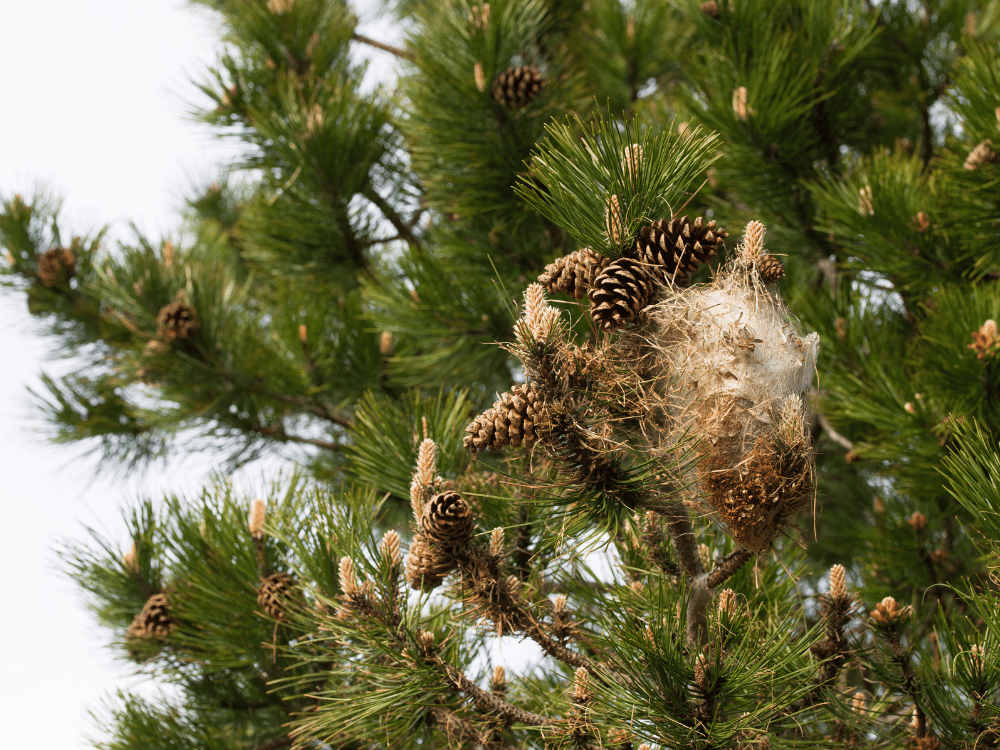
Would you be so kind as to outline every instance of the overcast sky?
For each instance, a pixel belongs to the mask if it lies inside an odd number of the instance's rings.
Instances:
[[[211,180],[220,166],[237,153],[202,126],[185,120],[186,108],[200,95],[191,83],[214,60],[219,40],[213,16],[178,0],[29,0],[0,6],[0,69],[4,70],[0,124],[0,194],[30,193],[39,185],[64,198],[63,233],[82,234],[109,223],[116,237],[130,237],[129,221],[154,238],[174,230],[187,189]],[[33,334],[35,322],[27,313],[23,295],[0,289],[0,349],[4,366],[0,375],[0,470],[4,525],[0,543],[0,568],[6,579],[0,587],[0,640],[5,646],[5,678],[0,681],[0,715],[4,720],[4,747],[37,749],[87,747],[86,737],[101,734],[88,713],[118,688],[136,688],[130,665],[114,659],[74,585],[61,573],[54,552],[60,539],[85,539],[84,526],[96,527],[115,540],[123,538],[119,510],[144,495],[159,496],[168,490],[193,494],[206,480],[210,461],[184,460],[139,476],[98,475],[94,460],[82,457],[81,449],[49,446],[41,432],[42,423],[27,405],[27,387],[37,384],[40,371],[64,371],[70,364],[51,361],[45,338]],[[374,77],[390,77],[393,60],[383,52],[372,53]],[[393,42],[393,31],[382,23],[368,24],[363,32]],[[242,481],[256,485],[267,466],[257,466]],[[361,2],[361,18],[372,18],[374,3]]]

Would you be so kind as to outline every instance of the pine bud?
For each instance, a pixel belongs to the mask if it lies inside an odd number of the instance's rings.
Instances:
[[[434,441],[426,437],[426,425],[425,428],[425,438],[421,443],[418,450],[418,458],[416,468],[416,476],[421,485],[425,487],[429,487],[433,486],[436,469],[436,459],[437,447]]]
[[[763,252],[764,239],[766,232],[766,227],[760,221],[752,220],[745,226],[742,254],[747,260],[753,260],[760,256]]]
[[[525,326],[535,342],[543,342],[547,341],[554,329],[559,318],[559,311],[546,304],[545,289],[540,283],[531,283],[525,291],[525,308],[523,318]]]
[[[380,352],[383,356],[387,356],[391,355],[394,349],[394,340],[392,335],[389,331],[384,331],[380,334],[379,347]]]
[[[490,15],[490,3],[485,3],[481,6],[472,6],[467,15],[469,24],[474,28],[485,32],[488,27],[488,23]]]
[[[997,162],[1000,158],[993,150],[991,141],[988,139],[979,143],[969,154],[964,163],[965,170],[975,170],[986,164]]]
[[[294,0],[268,0],[267,5],[268,10],[275,15],[281,15],[291,10],[294,4]]]
[[[977,23],[976,14],[972,12],[968,12],[965,17],[962,32],[963,36],[975,37],[977,32]]]
[[[846,580],[846,570],[843,565],[837,564],[831,568],[829,573],[830,585],[829,594],[832,599],[839,600],[847,597]]]
[[[411,481],[410,490],[410,496],[411,508],[416,522],[419,525],[422,514],[425,494],[422,486],[415,476]]]
[[[756,112],[748,105],[748,92],[746,86],[741,86],[733,91],[732,102],[732,107],[738,119],[742,121],[746,121],[748,117]]]
[[[973,343],[966,346],[977,352],[977,359],[981,360],[989,356],[995,355],[1000,349],[1000,332],[998,332],[998,326],[994,320],[989,319],[979,328],[978,332],[972,332]]]
[[[584,667],[580,667],[575,671],[574,678],[574,687],[570,697],[573,702],[577,704],[585,704],[589,699],[589,674]]]
[[[710,549],[707,545],[700,543],[697,548],[699,557],[704,570],[710,570],[712,562],[712,554]]]
[[[618,246],[620,245],[624,234],[624,226],[621,211],[620,203],[617,195],[612,195],[609,199],[606,205],[606,233],[612,244]]]
[[[352,597],[358,596],[360,592],[355,575],[354,563],[350,557],[345,556],[340,559],[339,566],[339,578],[341,587],[343,591],[347,596]]]
[[[306,324],[300,324],[298,331],[301,343],[304,345],[307,343],[308,333]]]
[[[418,636],[418,645],[424,653],[429,653],[433,651],[435,646],[435,636],[431,631],[421,630]]]
[[[384,535],[380,547],[381,554],[394,566],[398,566],[402,563],[402,558],[400,546],[400,538],[398,533],[394,530],[389,530]]]
[[[859,196],[858,209],[861,214],[867,216],[874,216],[873,197],[871,186],[865,186],[859,190]]]
[[[477,61],[474,66],[473,72],[475,85],[478,91],[482,93],[486,91],[487,83],[483,68],[482,63]]]
[[[919,533],[926,527],[928,520],[924,513],[916,510],[909,518],[907,522],[913,529],[915,533]]]
[[[265,502],[261,499],[257,499],[253,501],[250,512],[248,526],[252,538],[258,541],[262,540],[264,535],[263,526],[266,514],[266,507]]]
[[[981,675],[985,669],[985,651],[979,644],[973,644],[970,649],[971,664],[973,671]]]
[[[129,550],[122,555],[122,565],[125,571],[131,574],[135,574],[139,572],[137,556],[135,543],[133,542]]]
[[[162,249],[163,263],[165,267],[171,267],[174,262],[174,245],[170,240],[165,241]]]
[[[876,607],[870,618],[873,624],[887,629],[891,629],[908,619],[912,614],[912,607],[908,606],[900,608],[896,600],[892,596],[887,596]]]
[[[643,157],[643,149],[641,145],[637,144],[631,144],[624,149],[621,162],[623,172],[627,175],[636,175]]]
[[[505,693],[507,689],[507,684],[504,666],[496,665],[493,670],[490,682],[490,688],[491,692],[501,694]]]
[[[567,608],[567,596],[560,594],[555,597],[553,602],[554,606],[554,612],[557,616],[566,614]]]
[[[865,714],[866,708],[866,703],[867,703],[865,694],[861,691],[856,691],[853,696],[852,703],[852,711],[862,718]]]
[[[497,527],[492,531],[490,539],[490,552],[495,556],[499,556],[504,553],[505,535],[503,528]]]
[[[922,211],[920,211],[911,219],[915,228],[919,233],[923,233],[930,225],[930,221],[926,214]]]

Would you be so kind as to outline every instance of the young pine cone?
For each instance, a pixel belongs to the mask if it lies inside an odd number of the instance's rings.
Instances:
[[[157,315],[158,335],[161,339],[182,340],[192,335],[199,329],[200,325],[195,309],[179,298],[162,307]]]
[[[405,576],[413,589],[428,591],[440,585],[446,575],[454,569],[455,565],[454,561],[431,543],[423,534],[417,533],[413,537],[405,562]]]
[[[72,251],[62,247],[55,247],[44,252],[38,257],[37,266],[37,276],[43,286],[50,288],[62,281],[67,281],[76,274],[76,260]]]
[[[697,217],[692,223],[686,215],[679,219],[661,220],[642,228],[634,243],[633,256],[646,265],[648,271],[662,283],[670,282],[679,286],[685,286],[690,283],[690,277],[700,266],[714,256],[729,234],[723,227],[717,227],[714,220],[704,223],[702,217]]]
[[[561,292],[569,294],[578,299],[585,297],[597,276],[611,263],[609,259],[587,248],[583,248],[560,258],[547,265],[544,272],[538,277],[538,281],[551,293]]]
[[[509,68],[495,78],[492,88],[493,99],[510,109],[518,109],[530,103],[548,82],[535,66],[520,66]]]
[[[503,393],[490,409],[475,418],[467,427],[463,445],[475,452],[485,450],[496,451],[508,446],[531,448],[538,437],[543,402],[531,384],[513,386],[510,392]]]
[[[588,295],[591,305],[591,316],[601,330],[612,331],[624,326],[651,302],[653,289],[650,278],[641,262],[630,258],[621,258],[608,266],[596,279]]]
[[[443,547],[454,547],[462,544],[470,538],[475,528],[475,523],[471,509],[468,503],[457,491],[447,491],[433,496],[424,506],[420,521],[421,530],[427,538]]]
[[[784,269],[779,260],[769,253],[765,253],[756,259],[754,263],[761,281],[767,284],[776,282],[782,278],[784,274]]]
[[[257,604],[269,618],[279,621],[287,620],[285,613],[290,602],[294,600],[297,593],[297,586],[294,577],[286,573],[276,572],[261,580],[258,586],[257,595]]]

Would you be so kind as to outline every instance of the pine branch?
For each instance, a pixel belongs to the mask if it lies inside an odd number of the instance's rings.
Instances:
[[[464,673],[454,668],[435,654],[424,653],[428,661],[436,667],[444,676],[452,688],[465,694],[471,698],[480,706],[508,722],[538,727],[547,726],[553,726],[559,723],[559,719],[530,712],[513,705],[498,697],[484,690],[468,679]]]
[[[370,38],[362,35],[355,32],[351,35],[353,40],[390,53],[401,59],[413,60],[414,56],[410,51],[382,42]]]
[[[404,220],[390,203],[373,188],[368,186],[363,192],[364,197],[377,207],[384,217],[396,229],[398,236],[414,246],[419,250],[421,245],[419,240],[413,231],[415,224]],[[420,210],[416,213],[419,217]]]
[[[753,557],[754,553],[740,547],[718,563],[711,573],[707,577],[706,581],[708,588],[712,589],[716,588],[731,577],[739,568]]]

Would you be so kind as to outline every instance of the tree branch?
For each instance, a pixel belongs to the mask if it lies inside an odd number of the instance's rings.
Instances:
[[[355,32],[351,35],[353,40],[390,53],[402,59],[413,60],[414,56],[410,51],[385,43],[378,41],[362,35]]]
[[[472,747],[481,747],[485,750],[517,750],[516,747],[501,742],[491,741],[487,738],[485,733],[479,730],[470,722],[462,718],[452,711],[442,707],[432,707],[428,713],[434,724],[440,727],[445,731],[450,746],[453,740],[457,740],[460,745]]]
[[[706,582],[709,589],[716,588],[731,577],[739,568],[754,556],[754,552],[741,548],[739,548],[718,563],[711,573],[707,577]]]

